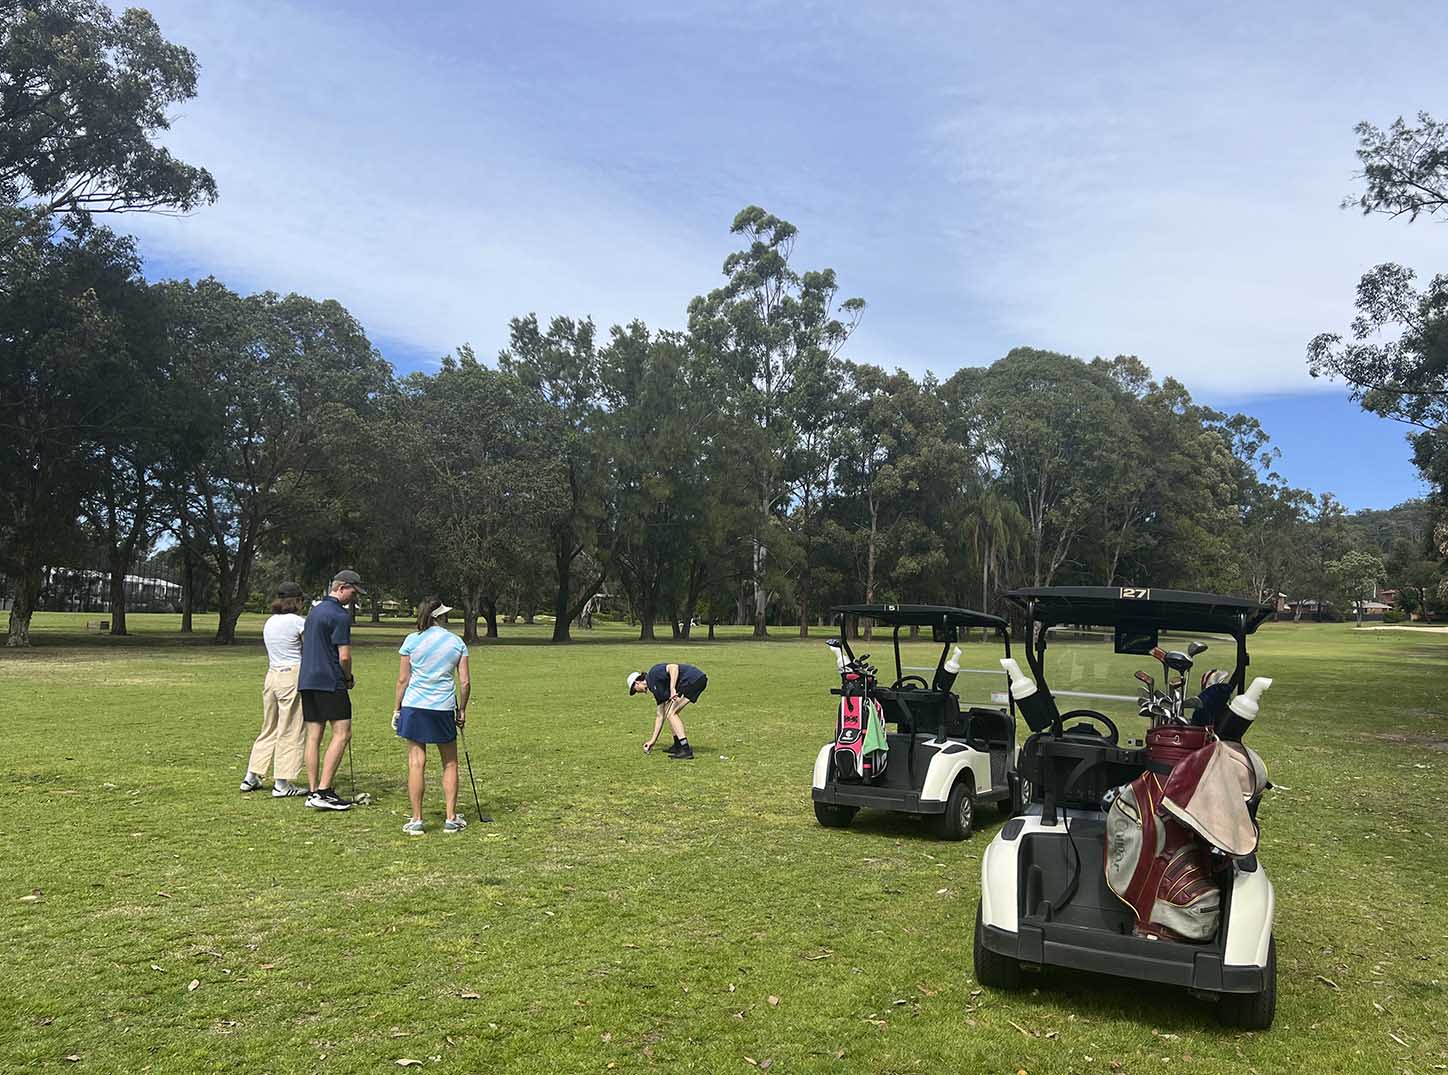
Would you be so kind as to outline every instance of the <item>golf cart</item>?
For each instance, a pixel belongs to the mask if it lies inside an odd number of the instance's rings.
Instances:
[[[1019,768],[1035,790],[1023,813],[1007,822],[982,857],[982,886],[974,939],[974,973],[980,984],[1005,990],[1021,985],[1022,970],[1058,966],[1180,987],[1216,999],[1220,1020],[1231,1026],[1269,1028],[1275,1011],[1274,889],[1257,859],[1257,804],[1269,784],[1260,758],[1242,743],[1270,680],[1246,681],[1247,639],[1270,614],[1270,608],[1248,600],[1182,591],[1104,587],[1049,587],[1008,592],[1027,620],[1030,677],[1011,665],[1012,699],[1032,732],[1021,747]],[[1202,674],[1200,694],[1190,698],[1193,659],[1210,647],[1225,649],[1232,668]],[[1149,723],[1143,741],[1123,739],[1121,724],[1143,718]],[[1113,682],[1141,682],[1136,695],[1108,693]],[[1160,690],[1142,659],[1159,661],[1164,679]],[[1045,664],[1048,640],[1057,648],[1049,687]],[[1089,699],[1092,707],[1065,710],[1071,697]]]
[[[959,841],[970,834],[978,802],[996,801],[1007,814],[1015,812],[1022,800],[1015,770],[1016,743],[1014,710],[1006,690],[1008,683],[995,669],[961,669],[958,662],[960,629],[976,627],[995,634],[1010,655],[1008,624],[999,617],[945,605],[841,605],[830,610],[839,617],[840,636],[829,641],[842,682],[830,692],[840,697],[834,739],[820,749],[814,766],[812,798],[818,823],[831,828],[848,827],[861,807],[930,816],[940,837]],[[852,617],[892,628],[896,675],[889,687],[880,686],[868,654],[854,655],[845,628]],[[912,668],[901,664],[900,631],[910,627],[930,629],[932,640],[942,646],[936,666]],[[977,702],[990,704],[962,704],[957,678],[964,673]]]

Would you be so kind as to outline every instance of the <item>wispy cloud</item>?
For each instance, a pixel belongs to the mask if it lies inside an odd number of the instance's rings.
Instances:
[[[239,287],[289,289],[342,299],[373,333],[417,354],[437,354],[470,340],[486,355],[504,342],[508,317],[532,310],[679,325],[689,296],[715,285],[734,211],[756,201],[801,225],[801,262],[836,267],[845,290],[871,302],[853,352],[860,358],[945,373],[1024,343],[1084,354],[1132,352],[1199,391],[1244,393],[1307,388],[1302,351],[1311,334],[1346,323],[1357,275],[1380,259],[1441,267],[1448,241],[1442,230],[1366,220],[1335,207],[1350,185],[1354,122],[1443,106],[1437,74],[1448,31],[1427,19],[1404,28],[1367,9],[1219,7],[1193,14],[1163,8],[914,6],[888,15],[877,6],[665,4],[490,6],[157,2],[148,3],[168,35],[195,48],[204,65],[200,97],[179,117],[171,144],[218,174],[222,201],[186,220],[136,219],[148,256],[168,271],[218,273]]]

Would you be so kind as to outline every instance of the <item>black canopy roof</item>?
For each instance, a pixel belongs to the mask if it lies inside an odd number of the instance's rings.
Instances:
[[[1273,612],[1270,607],[1248,599],[1195,592],[1153,588],[1062,586],[1018,589],[1006,593],[1007,599],[1029,613],[1033,604],[1035,620],[1046,626],[1065,624],[1101,625],[1138,624],[1179,630],[1250,634]]]
[[[830,611],[835,614],[864,617],[889,626],[933,626],[982,627],[1003,630],[1007,627],[1007,621],[999,617],[976,611],[955,607],[918,604],[859,604],[834,606]]]

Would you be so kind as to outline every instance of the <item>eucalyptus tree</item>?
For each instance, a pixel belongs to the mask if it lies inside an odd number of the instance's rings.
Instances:
[[[180,452],[187,462],[178,497],[178,517],[187,521],[176,537],[190,545],[215,581],[220,615],[216,642],[234,642],[236,621],[246,605],[258,550],[284,533],[286,511],[313,472],[337,449],[336,436],[353,414],[369,414],[389,381],[390,370],[350,314],[338,303],[270,292],[243,298],[210,277],[197,283],[166,284],[169,346],[190,398],[186,413],[191,432]]]
[[[791,263],[797,228],[754,205],[736,215],[730,231],[747,239],[748,247],[730,254],[723,264],[724,285],[689,303],[689,331],[694,347],[717,362],[726,377],[726,412],[736,425],[731,442],[753,499],[750,532],[754,636],[766,636],[765,615],[772,591],[769,580],[771,535],[788,506],[791,485],[783,460],[799,439],[800,413],[816,395],[816,380],[832,375],[831,362],[845,345],[863,313],[864,301],[855,297],[837,303],[838,287],[833,270],[799,272]]]
[[[195,96],[198,66],[193,53],[165,39],[150,14],[136,7],[117,14],[101,0],[10,0],[0,5],[0,265],[23,238],[48,236],[55,216],[73,228],[89,215],[165,209],[186,211],[216,199],[216,182],[206,170],[176,159],[156,138],[170,128],[168,109]]]
[[[1077,359],[1054,353],[1019,347],[991,366],[982,377],[977,397],[980,414],[980,455],[988,472],[1008,487],[1026,519],[1025,580],[1032,585],[1049,585],[1074,553],[1077,541],[1090,523],[1096,496],[1105,486],[1115,445],[1122,439],[1124,418],[1117,392],[1109,377]]]
[[[8,286],[0,290],[0,571],[9,576],[14,588],[6,645],[29,646],[29,623],[40,593],[42,570],[80,537],[75,524],[85,498],[96,490],[96,445],[115,432],[119,404],[131,386],[125,305],[130,294],[142,287],[131,242],[103,230],[82,226],[56,243],[36,238],[24,238],[11,249]]]
[[[553,415],[550,425],[563,465],[564,487],[548,507],[547,535],[553,578],[553,641],[569,641],[571,624],[608,578],[614,542],[611,478],[605,436],[594,322],[557,316],[544,330],[534,314],[511,321],[509,347],[499,355],[499,366],[538,393]]]
[[[713,481],[707,466],[708,438],[714,405],[707,380],[686,339],[676,333],[653,334],[637,320],[626,327],[614,327],[609,344],[600,353],[601,380],[608,410],[605,422],[614,469],[617,520],[616,573],[627,590],[640,621],[640,639],[652,639],[660,613],[667,611],[677,636],[681,617],[691,617],[707,562],[697,555],[711,544],[701,531],[709,524]]]
[[[465,640],[477,639],[476,619],[485,618],[488,637],[497,637],[498,603],[547,528],[557,501],[567,496],[567,462],[556,415],[541,393],[511,371],[485,368],[465,346],[433,375],[413,374],[405,383],[409,416],[406,440],[417,500],[416,511],[423,533],[429,536],[427,556],[438,572],[438,581],[453,587],[463,616]]]

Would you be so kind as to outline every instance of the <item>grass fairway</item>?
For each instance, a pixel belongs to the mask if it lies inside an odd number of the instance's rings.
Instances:
[[[34,651],[0,653],[0,704],[8,732],[0,769],[0,924],[8,949],[0,966],[0,1072],[390,1072],[403,1057],[439,1072],[1187,1072],[1431,1072],[1448,1066],[1448,674],[1448,636],[1270,624],[1256,636],[1252,672],[1276,678],[1251,739],[1279,787],[1264,800],[1262,858],[1278,889],[1279,997],[1276,1027],[1259,1035],[1219,1029],[1210,1006],[1179,991],[1052,971],[1015,996],[980,990],[969,969],[981,853],[1000,823],[990,806],[970,841],[941,844],[911,820],[864,813],[849,832],[818,828],[808,800],[812,758],[831,728],[833,668],[820,642],[636,644],[619,627],[567,648],[541,644],[543,629],[507,628],[504,641],[473,647],[475,693],[469,743],[484,804],[498,823],[443,836],[434,755],[426,837],[404,837],[403,754],[388,725],[401,626],[357,629],[356,784],[378,803],[338,815],[235,790],[260,717],[261,618],[247,618],[238,647],[179,642],[173,617],[132,616],[139,635],[118,641],[84,633],[84,616],[38,616]],[[623,692],[629,668],[671,658],[700,664],[711,678],[702,704],[685,712],[698,759],[688,764],[641,753],[653,706]]]

